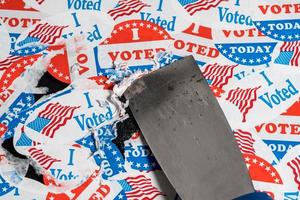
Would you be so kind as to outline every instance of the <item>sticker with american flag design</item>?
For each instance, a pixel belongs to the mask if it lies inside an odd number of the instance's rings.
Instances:
[[[152,6],[146,3],[142,0],[120,0],[115,7],[107,12],[114,20],[118,20],[116,19],[121,18],[124,16],[129,16],[134,13],[138,13],[146,7],[150,7]]]
[[[298,16],[299,14],[299,2],[296,0],[289,0],[282,2],[278,2],[270,0],[255,0],[250,2],[252,3],[245,6],[241,5],[241,9],[246,12],[252,15],[253,23],[259,30],[267,36],[275,40],[289,42],[299,41],[300,39],[299,31],[300,25],[300,21]]]
[[[29,137],[39,142],[43,143],[56,142],[62,144],[70,144],[89,133],[89,129],[111,124],[118,118],[120,110],[119,111],[117,105],[113,100],[110,102],[105,99],[111,97],[111,90],[100,90],[101,94],[96,90],[88,90],[84,91],[80,90],[73,90],[72,92],[46,101],[37,107],[25,122],[24,130]],[[93,109],[97,107],[97,111]],[[97,102],[103,102],[100,104]]]
[[[238,85],[240,81],[247,77],[257,73],[265,69],[268,65],[256,65],[248,66],[245,61],[235,55],[229,53],[227,49],[218,48],[214,43],[213,36],[215,36],[217,32],[221,32],[221,37],[227,38],[231,41],[235,41],[236,38],[240,40],[254,37],[254,33],[259,34],[257,30],[253,29],[237,30],[226,29],[222,30],[204,26],[196,23],[192,23],[180,34],[174,35],[174,43],[168,50],[173,53],[173,59],[176,55],[185,56],[192,53],[215,96],[219,98],[224,94],[228,85]],[[242,62],[236,62],[238,61],[244,61]],[[262,58],[260,62],[262,62]]]
[[[296,41],[290,42],[283,42],[279,43],[277,48],[275,49],[279,50],[279,54],[274,61],[275,63],[285,65],[291,66],[298,67],[300,66],[300,40]]]
[[[260,137],[262,142],[267,145],[268,149],[273,155],[273,159],[276,163],[280,163],[282,159],[286,156],[289,151],[300,144],[299,139],[300,139],[299,124],[297,120],[299,104],[299,100],[297,100],[282,113],[275,118],[271,120],[265,121],[258,124],[251,128],[250,132]]]
[[[128,199],[137,200],[149,199],[156,200],[162,200],[168,198],[172,199],[176,199],[176,194],[170,185],[164,184],[165,187],[163,191],[158,188],[160,188],[158,179],[159,180],[165,183],[165,177],[160,172],[152,173],[136,173],[132,172],[131,175],[127,175],[117,180],[117,185],[114,187],[119,189],[119,193],[115,190],[116,193],[113,199],[116,200],[124,200]]]
[[[270,38],[266,36],[258,29],[244,29],[243,30],[227,29],[219,30],[221,29],[214,29],[213,33],[213,37],[214,43],[216,47],[223,56],[227,59],[235,63],[242,65],[253,67],[255,66],[266,65],[268,66],[272,61],[272,57],[276,44],[277,46],[277,41]]]
[[[239,128],[253,126],[265,121],[273,119],[283,112],[297,100],[299,99],[299,86],[296,80],[297,73],[289,72],[284,69],[278,68],[273,68],[269,67],[238,82],[231,85],[227,85],[226,92],[218,100],[232,128]],[[267,115],[262,113],[269,113]]]
[[[264,132],[266,127],[269,131],[270,126],[266,123],[262,123],[254,128],[250,127],[242,129],[237,129],[233,130],[233,133],[239,148],[242,154],[250,176],[253,182],[254,186],[257,190],[267,192],[274,199],[280,199],[285,195],[286,189],[285,187],[287,183],[284,179],[285,173],[279,168],[280,162],[274,154],[274,147],[268,145],[265,141]],[[257,130],[261,131],[258,134]]]
[[[25,80],[29,77],[23,77],[24,73],[28,72],[28,69],[37,69],[38,65],[36,64],[40,62],[42,55],[40,54],[35,54],[37,55],[27,56],[16,56],[8,57],[5,62],[6,63],[1,66],[6,66],[7,70],[6,68],[1,75],[0,80],[0,109],[1,113],[2,113],[6,112],[10,105],[14,102],[15,98],[18,98],[19,96],[28,85],[28,80]]]
[[[123,190],[117,197],[116,199],[156,199],[154,198],[160,195],[164,196],[164,194],[151,184],[151,179],[150,179],[143,175],[139,175],[141,176],[131,177],[127,177],[126,179],[118,181],[121,186],[122,186]]]
[[[94,56],[88,59],[85,50],[88,49],[93,53],[93,48],[111,34],[114,22],[107,14],[100,12],[98,18],[92,17],[97,13],[93,12],[89,12],[85,14],[81,12],[68,12],[52,16],[43,20],[32,26],[26,31],[21,34],[16,41],[14,49],[12,51],[12,56],[18,56],[20,52],[22,55],[29,54],[43,53],[45,64],[50,74],[58,80],[68,84],[72,81],[71,72],[76,71],[82,78],[86,78],[97,75],[95,63],[90,63],[94,60]],[[75,58],[73,55],[74,48],[77,55]],[[33,48],[36,52],[31,52]],[[9,57],[10,59],[14,59],[14,57]]]
[[[42,174],[48,177],[48,181],[50,178],[54,181],[53,183],[53,187],[50,191],[56,192],[64,188],[73,188],[79,186],[82,182],[87,180],[90,175],[97,169],[99,168],[90,156],[90,152],[87,150],[76,145],[58,145],[54,148],[50,145],[38,145],[30,147],[24,148],[22,152],[27,156],[36,169],[40,170]],[[83,165],[80,163],[86,163]]]

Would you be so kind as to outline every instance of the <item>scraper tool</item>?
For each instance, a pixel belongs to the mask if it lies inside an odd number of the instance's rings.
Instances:
[[[150,73],[135,81],[125,92],[125,96],[129,101],[129,106],[146,140],[166,175],[180,196],[184,200],[228,200],[237,198],[243,200],[260,200],[271,199],[264,193],[256,193],[250,180],[246,166],[234,138],[230,127],[223,112],[208,85],[193,57],[189,56],[177,61],[170,65]]]

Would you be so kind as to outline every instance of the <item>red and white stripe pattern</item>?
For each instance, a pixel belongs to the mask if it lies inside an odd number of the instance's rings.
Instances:
[[[294,180],[295,182],[298,186],[298,190],[300,190],[300,158],[298,157],[295,158],[286,164],[292,169],[294,176]]]
[[[45,169],[47,170],[51,167],[54,162],[59,162],[62,160],[55,159],[48,155],[45,155],[41,149],[38,149],[34,147],[28,150],[30,155],[33,160],[37,161],[37,163]]]
[[[291,66],[300,66],[300,41],[295,41],[293,42],[284,42],[282,46],[280,47],[280,51],[283,52],[293,52],[293,55],[291,60],[290,63]]]
[[[199,1],[189,4],[184,7],[190,15],[194,15],[197,12],[203,10],[209,10],[211,8],[218,6],[221,2],[226,1],[228,0],[199,0]]]
[[[9,56],[5,59],[0,61],[0,71],[7,69],[11,64],[18,60],[22,58],[23,57],[17,56]]]
[[[226,66],[218,65],[217,63],[213,65],[210,64],[206,66],[203,72],[203,76],[209,81],[210,86],[216,89],[216,87],[218,91],[223,91],[223,89],[222,88],[228,83],[229,79],[233,77],[233,72],[234,68],[238,65],[230,65],[232,66],[224,65]]]
[[[237,106],[240,111],[241,112],[243,117],[242,121],[245,122],[246,122],[246,116],[250,109],[253,107],[254,103],[257,99],[257,91],[260,87],[261,86],[253,88],[242,89],[238,87],[237,89],[233,89],[229,91],[226,100],[232,103]]]
[[[32,141],[32,146],[36,146],[42,144],[40,142]]]
[[[39,113],[38,117],[49,119],[51,120],[49,124],[48,124],[43,128],[42,133],[51,138],[53,138],[55,133],[61,126],[65,125],[68,120],[71,119],[75,110],[81,106],[75,107],[67,106],[63,106],[58,103],[49,103],[43,111]]]
[[[40,39],[39,43],[40,42],[44,44],[54,44],[57,39],[61,37],[63,29],[69,26],[65,26],[51,25],[47,23],[43,23],[45,24],[38,24],[35,28],[35,29],[31,31],[28,35],[30,37],[36,38]]]
[[[132,13],[136,13],[143,9],[144,7],[148,7],[151,6],[147,4],[142,2],[141,0],[120,0],[118,3],[119,6],[109,11],[108,12],[109,15],[115,20],[119,17],[126,15],[131,15]]]
[[[133,177],[128,177],[125,179],[128,183],[131,186],[132,190],[126,192],[126,196],[128,200],[143,200],[148,199],[146,200],[151,200],[155,199],[158,195],[163,195],[157,188],[152,185],[151,180],[152,179],[147,178],[143,175],[139,175],[141,176]]]
[[[234,136],[241,152],[241,153],[246,154],[248,154],[255,155],[255,151],[253,147],[253,145],[255,141],[252,137],[252,134],[249,132],[244,131],[240,129],[234,131]]]
[[[36,0],[36,2],[40,5],[46,0]]]

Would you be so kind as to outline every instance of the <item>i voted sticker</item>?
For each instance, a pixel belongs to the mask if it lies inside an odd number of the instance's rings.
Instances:
[[[262,32],[267,36],[276,40],[289,42],[294,41],[298,41],[300,38],[299,32],[300,26],[300,21],[298,16],[300,12],[300,7],[299,2],[294,0],[282,1],[277,1],[265,0],[261,1],[259,0],[251,1],[251,5],[242,7],[243,10],[247,11],[253,15],[252,17],[254,22],[254,25]]]
[[[297,121],[297,117],[286,115],[280,115],[272,120],[259,123],[252,128],[252,132],[260,137],[262,140],[268,147],[272,152],[276,158],[277,163],[280,163],[286,154],[294,147],[299,145],[300,143],[297,141],[299,137],[299,125]]]
[[[98,169],[98,167],[93,161],[90,157],[89,151],[79,147],[73,146],[68,146],[60,145],[54,150],[51,146],[47,145],[38,145],[33,147],[29,147],[25,155],[30,158],[31,161],[35,163],[37,169],[40,167],[44,174],[51,177],[55,180],[55,184],[48,186],[50,190],[58,191],[61,190],[68,189],[71,187],[78,186],[81,182],[86,180],[93,172],[96,169]],[[85,165],[81,165],[82,162],[85,162]]]
[[[214,29],[213,33],[213,37],[215,45],[218,49],[221,54],[225,57],[233,62],[244,65],[252,66],[267,65],[272,61],[272,54],[277,43],[276,41],[267,37],[258,30],[257,29],[239,30],[220,30]],[[247,40],[244,39],[247,38]]]
[[[102,13],[101,18],[94,18],[92,12],[80,13],[72,12],[74,13],[64,13],[48,18],[31,28],[31,30],[24,33],[18,38],[15,45],[14,54],[30,54],[43,53],[46,61],[44,64],[47,67],[50,74],[57,79],[65,83],[70,83],[72,79],[70,74],[72,69],[71,68],[74,64],[79,65],[79,74],[83,73],[87,71],[88,67],[84,67],[86,62],[86,58],[80,52],[85,48],[96,45],[109,35],[113,26],[108,26],[110,18]],[[67,57],[75,55],[73,54],[74,48],[78,53],[75,62],[70,65]],[[92,72],[91,71],[90,76],[94,76],[97,74]],[[58,20],[62,18],[65,20]]]
[[[111,68],[117,65],[122,65],[126,66],[129,70],[134,71],[139,70],[148,70],[152,68],[155,64],[155,59],[158,54],[166,50],[166,48],[173,40],[172,36],[164,29],[156,24],[147,21],[139,20],[130,20],[119,23],[115,26],[112,32],[111,37],[105,39],[98,47],[95,51],[96,51],[97,62],[96,65],[99,75],[109,73]]]
[[[119,112],[113,102],[108,102],[112,93],[108,90],[95,90],[77,91],[75,90],[70,93],[52,99],[48,101],[36,108],[26,121],[24,128],[24,132],[31,138],[40,143],[51,143],[55,142],[61,144],[69,144],[74,142],[79,138],[84,136],[89,133],[89,129],[104,125],[113,123],[119,116]],[[73,134],[69,134],[70,130]],[[20,131],[17,135],[21,135]]]
[[[222,96],[222,99],[218,99],[223,110],[231,127],[239,127],[239,128],[252,126],[261,122],[274,118],[283,112],[287,108],[293,104],[299,97],[299,87],[295,78],[296,78],[297,74],[287,72],[282,69],[272,70],[272,66],[253,76],[250,76],[239,83],[239,85],[234,85],[226,91],[226,94]],[[261,113],[260,117],[256,117],[257,113]],[[267,115],[262,113],[269,113]]]

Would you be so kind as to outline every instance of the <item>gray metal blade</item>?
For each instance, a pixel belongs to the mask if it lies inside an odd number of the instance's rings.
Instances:
[[[240,152],[238,148],[229,125],[223,112],[205,80],[192,56],[190,56],[176,62],[171,65],[151,73],[134,82],[132,86],[125,92],[125,97],[129,98],[129,105],[137,122],[140,127],[145,138],[166,175],[180,196],[184,200],[229,200],[250,192],[254,192],[254,190]]]

